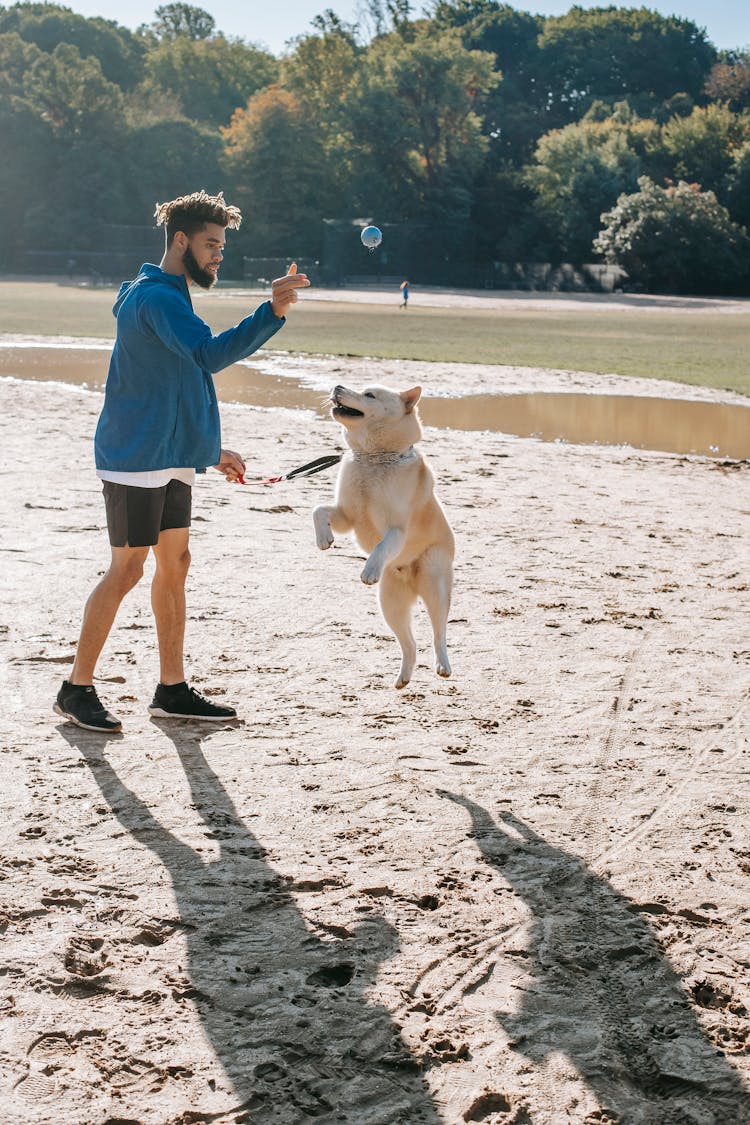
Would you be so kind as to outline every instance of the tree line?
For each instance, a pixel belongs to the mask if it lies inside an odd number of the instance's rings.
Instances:
[[[415,16],[410,0],[367,0],[361,21],[350,25],[328,9],[277,58],[258,44],[221,34],[209,12],[184,3],[166,3],[137,31],[50,3],[17,3],[0,8],[0,201],[9,220],[0,249],[4,270],[27,268],[35,251],[79,252],[127,245],[133,228],[148,226],[155,202],[201,187],[223,191],[247,216],[234,242],[234,255],[326,257],[337,224],[368,217],[402,236],[390,240],[394,266],[407,243],[412,246],[411,271],[416,280],[464,283],[492,275],[493,262],[610,262],[625,267],[633,285],[686,292],[744,292],[750,290],[750,50],[718,51],[693,21],[644,9],[574,7],[560,18],[534,15],[494,0],[434,0],[428,14]]]

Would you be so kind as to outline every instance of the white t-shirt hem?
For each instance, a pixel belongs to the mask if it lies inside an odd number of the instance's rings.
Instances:
[[[170,480],[176,479],[189,486],[195,483],[196,472],[194,468],[169,468],[164,470],[123,472],[104,470],[97,470],[97,475],[101,480],[129,486],[145,488],[160,488],[168,484]]]

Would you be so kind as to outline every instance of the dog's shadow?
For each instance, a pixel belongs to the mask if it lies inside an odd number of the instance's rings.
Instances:
[[[750,1097],[739,1076],[722,1053],[710,1044],[696,1019],[680,979],[657,945],[653,932],[634,905],[575,856],[551,845],[511,812],[501,812],[496,822],[483,807],[462,796],[442,791],[440,795],[461,805],[470,815],[474,838],[486,862],[498,869],[531,911],[533,938],[526,966],[531,979],[524,990],[518,1012],[496,1014],[514,1049],[539,1065],[558,1052],[568,1057],[607,1113],[625,1125],[735,1125],[750,1121]]]
[[[326,1122],[411,1122],[438,1125],[439,1119],[415,1064],[385,1008],[365,997],[381,962],[396,953],[396,933],[380,916],[371,916],[354,927],[331,926],[331,937],[314,934],[294,901],[288,883],[270,866],[264,848],[248,829],[201,749],[206,735],[178,722],[158,723],[173,744],[186,775],[192,800],[219,855],[207,859],[162,825],[140,797],[126,786],[103,755],[101,740],[68,726],[59,728],[69,743],[82,753],[106,802],[125,829],[160,860],[172,881],[187,949],[188,992],[203,1023],[207,1038],[233,1086],[241,1107],[251,1113],[253,1122],[292,1125],[311,1118]]]

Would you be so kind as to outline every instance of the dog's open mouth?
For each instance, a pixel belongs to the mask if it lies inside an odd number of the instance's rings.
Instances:
[[[357,417],[364,417],[364,413],[361,411],[343,404],[335,394],[332,398],[333,406],[333,413],[340,416]]]

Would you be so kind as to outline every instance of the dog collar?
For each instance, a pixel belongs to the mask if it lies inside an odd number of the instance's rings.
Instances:
[[[404,463],[413,459],[417,456],[413,446],[410,446],[407,450],[398,452],[396,451],[377,451],[373,452],[355,451],[351,451],[353,460],[373,464],[395,464]]]

